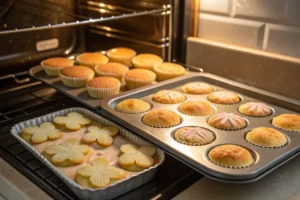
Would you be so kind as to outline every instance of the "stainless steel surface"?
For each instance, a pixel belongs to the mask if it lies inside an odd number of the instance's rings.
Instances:
[[[263,126],[275,128],[269,121],[274,117],[283,113],[293,113],[300,112],[300,101],[291,99],[272,93],[258,89],[223,78],[209,74],[191,75],[187,77],[182,77],[158,84],[154,86],[120,94],[115,97],[105,99],[101,102],[102,114],[109,117],[157,145],[164,149],[175,157],[181,160],[205,175],[217,180],[231,182],[247,182],[257,180],[265,175],[294,156],[299,152],[300,135],[294,132],[280,130],[288,139],[288,143],[285,147],[275,149],[258,147],[249,143],[244,139],[245,133],[254,128]],[[185,94],[188,100],[203,100],[208,102],[216,108],[216,112],[231,112],[244,117],[248,123],[247,127],[241,130],[233,131],[226,131],[213,128],[207,124],[209,116],[197,117],[183,115],[177,111],[178,104],[172,105],[162,104],[152,101],[151,95],[163,89],[173,89],[179,91],[181,85],[194,81],[202,81],[214,85],[216,90],[223,89],[237,92],[241,98],[241,102],[233,105],[223,105],[211,103],[207,99],[207,95],[193,95]],[[115,107],[119,102],[129,98],[140,98],[152,104],[153,108],[164,108],[169,109],[179,114],[183,119],[180,125],[170,128],[156,128],[150,127],[142,123],[141,119],[145,113],[139,114],[124,114],[116,111]],[[207,158],[207,152],[213,147],[221,144],[237,144],[249,149],[255,159],[255,163],[249,167],[238,169],[231,169],[215,165]],[[210,144],[201,146],[190,146],[179,143],[173,139],[172,134],[174,131],[183,126],[200,126],[208,129],[214,132],[216,136],[216,140]],[[237,111],[239,105],[253,101],[259,101],[264,102],[271,106],[274,111],[272,115],[261,118],[257,118],[245,116]]]
[[[104,188],[93,189],[91,188],[84,188],[66,176],[62,173],[53,165],[40,153],[33,148],[30,144],[25,141],[19,136],[24,128],[31,126],[37,126],[44,122],[52,121],[54,117],[60,116],[64,116],[71,112],[79,112],[93,121],[97,123],[103,124],[105,126],[117,126],[119,129],[119,136],[121,136],[128,141],[138,146],[149,145],[149,143],[111,122],[90,111],[86,109],[80,108],[71,108],[59,111],[43,116],[20,123],[11,128],[11,132],[14,137],[37,158],[43,163],[54,173],[63,181],[67,184],[70,189],[82,199],[112,199],[131,190],[144,184],[151,180],[154,176],[158,168],[164,160],[164,152],[158,149],[156,154],[158,161],[155,165],[149,168],[125,178],[121,181],[118,181]]]

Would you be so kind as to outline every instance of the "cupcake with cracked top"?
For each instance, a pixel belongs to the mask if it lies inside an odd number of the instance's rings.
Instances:
[[[133,49],[122,47],[118,47],[120,48],[114,48],[107,51],[107,55],[109,58],[111,62],[117,62],[123,64],[128,67],[132,67],[132,59],[135,55],[136,57],[136,51],[133,50]]]
[[[208,94],[214,91],[213,87],[210,85],[206,83],[202,82],[190,82],[192,83],[188,83],[181,87],[181,91],[190,94],[201,95]]]
[[[136,56],[132,59],[132,62],[135,68],[139,68],[151,70],[153,71],[155,65],[161,64],[163,61],[163,59],[161,57],[154,54],[140,54]]]
[[[181,143],[191,145],[203,145],[208,144],[214,141],[215,137],[213,133],[210,131],[206,129],[199,127],[193,126],[189,126],[191,127],[183,127],[177,130],[174,134],[174,136],[175,140]]]
[[[203,101],[188,101],[179,105],[177,109],[178,109],[178,111],[186,115],[197,116],[204,116],[212,114],[215,110],[214,109],[210,104]]]
[[[119,93],[119,92],[121,85],[120,81],[118,79],[111,77],[96,77],[87,82],[86,86],[88,91],[89,95],[94,98],[103,98],[111,96]]]
[[[64,68],[66,67],[70,67],[74,65],[74,61],[73,60],[62,57],[53,57],[55,58],[50,58],[42,61],[41,64],[41,65],[44,69],[47,74],[47,75],[52,76],[59,76],[59,71]]]
[[[247,126],[246,120],[242,117],[239,116],[232,113],[220,112],[222,113],[217,113],[211,116],[208,121],[208,124],[213,127],[218,129],[229,130],[236,130],[244,128]]]
[[[243,114],[248,116],[257,117],[263,117],[268,116],[272,114],[272,112],[271,108],[267,105],[263,103],[255,102],[248,102],[250,103],[242,104],[243,105],[239,106],[238,111]]]
[[[294,114],[282,114],[272,119],[272,124],[276,127],[286,130],[291,131],[300,131],[300,115]]]
[[[107,76],[116,78],[120,80],[121,82],[123,79],[124,74],[130,69],[128,67],[120,63],[112,62],[108,62],[108,63],[96,65],[95,67],[95,71],[98,77],[99,76]]]
[[[131,70],[130,70],[124,74],[124,78],[126,83],[126,87],[129,89],[133,89],[144,86],[153,84],[156,78],[156,74],[153,72],[149,70],[143,69],[133,69]]]
[[[103,64],[108,62],[109,60],[106,56],[100,53],[96,52],[86,52],[88,53],[84,53],[76,57],[77,62],[81,65],[90,67],[90,68],[94,69],[94,67],[98,64]]]
[[[143,116],[142,120],[146,125],[159,128],[163,128],[172,127],[180,124],[181,122],[181,117],[176,113],[167,109],[153,109]]]
[[[115,109],[120,112],[127,113],[135,114],[145,112],[151,109],[151,105],[147,102],[139,99],[126,99],[117,104],[116,108]]]
[[[214,103],[219,104],[235,104],[241,101],[240,100],[239,96],[236,93],[228,91],[215,91],[217,92],[210,93],[208,97],[208,100]]]
[[[184,67],[178,64],[167,62],[165,62],[154,66],[154,71],[157,75],[157,77],[158,81],[162,81],[177,77],[182,76],[186,74],[186,71]]]
[[[152,100],[159,103],[168,104],[175,104],[180,103],[186,100],[186,99],[185,95],[184,95],[179,92],[172,90],[162,90],[156,93],[152,96]]]
[[[83,87],[86,85],[87,81],[91,80],[94,76],[95,74],[93,70],[88,67],[84,66],[73,66],[71,67],[67,67],[62,69],[59,74],[62,81],[66,86],[74,88]]]

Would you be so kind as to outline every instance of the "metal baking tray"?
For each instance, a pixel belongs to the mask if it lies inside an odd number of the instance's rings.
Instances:
[[[213,179],[226,182],[249,182],[257,180],[269,173],[276,168],[299,154],[300,133],[279,130],[287,136],[289,143],[285,147],[275,149],[259,147],[249,143],[244,139],[245,133],[253,128],[262,126],[275,128],[271,123],[271,119],[279,114],[300,112],[300,101],[288,98],[242,84],[220,77],[205,73],[181,77],[146,88],[117,95],[117,96],[105,99],[101,103],[101,111],[102,115],[112,119],[157,145],[176,158],[189,165],[203,174]],[[207,95],[193,95],[185,94],[188,100],[203,100],[208,102],[216,108],[216,112],[231,112],[236,114],[245,118],[248,123],[247,127],[241,130],[233,131],[228,131],[216,129],[208,125],[207,121],[210,116],[186,116],[177,111],[178,104],[162,104],[154,102],[151,98],[154,93],[164,89],[173,89],[179,91],[181,86],[187,83],[196,81],[200,81],[208,83],[214,86],[216,91],[222,89],[233,91],[239,94],[242,102],[232,105],[225,105],[215,104],[207,100]],[[140,98],[152,104],[153,108],[165,108],[173,111],[179,114],[183,120],[181,124],[177,126],[169,128],[158,128],[150,127],[141,122],[141,118],[146,113],[136,114],[127,114],[121,113],[115,110],[116,105],[121,101],[130,98]],[[245,168],[237,169],[226,168],[216,165],[208,159],[207,154],[210,149],[221,144],[236,144],[245,147],[251,152],[255,159],[255,164]],[[194,125],[206,128],[214,132],[216,136],[216,140],[208,145],[198,146],[191,146],[179,143],[173,139],[172,134],[179,128],[186,126],[196,126]],[[273,114],[269,116],[261,118],[250,117],[240,114],[237,109],[240,105],[252,101],[258,101],[267,103],[273,109]]]
[[[62,180],[66,183],[71,190],[81,199],[90,199],[94,200],[99,199],[112,199],[142,185],[153,179],[159,167],[163,162],[165,157],[163,151],[157,148],[156,159],[157,157],[157,163],[153,166],[140,172],[131,172],[125,171],[128,176],[124,179],[108,186],[104,188],[98,189],[84,188],[68,177],[64,174],[70,175],[71,171],[63,173],[66,170],[71,170],[74,174],[80,165],[69,167],[56,167],[53,165],[40,153],[47,145],[61,143],[57,140],[47,142],[50,144],[38,144],[33,147],[19,136],[24,128],[31,126],[37,126],[45,122],[52,122],[54,117],[66,115],[71,112],[78,112],[93,120],[94,123],[99,123],[105,126],[115,126],[119,128],[119,134],[114,137],[114,141],[111,146],[104,148],[98,146],[88,145],[95,150],[94,154],[89,156],[89,160],[91,156],[97,157],[99,153],[113,165],[116,165],[119,150],[118,150],[121,145],[127,143],[132,143],[139,146],[144,145],[149,145],[149,143],[137,136],[109,121],[86,109],[80,108],[71,108],[59,111],[43,116],[20,123],[11,128],[11,132],[14,137],[37,158],[42,162]],[[77,136],[85,133],[86,127],[74,132],[66,132],[62,129],[59,130],[65,135],[65,139],[58,139],[62,141],[71,136],[68,134],[72,134]]]

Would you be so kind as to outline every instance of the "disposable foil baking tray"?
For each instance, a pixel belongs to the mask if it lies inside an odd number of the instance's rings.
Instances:
[[[120,181],[100,189],[96,189],[84,188],[78,184],[66,175],[73,171],[77,170],[78,166],[72,166],[70,171],[66,172],[69,167],[66,168],[62,167],[56,167],[49,162],[40,152],[44,149],[43,143],[34,147],[26,142],[19,136],[24,128],[31,126],[37,126],[45,122],[52,122],[53,118],[60,116],[64,116],[71,112],[79,112],[92,120],[105,126],[116,126],[119,128],[119,132],[118,136],[115,136],[113,144],[109,147],[98,150],[102,154],[101,156],[108,160],[112,165],[116,165],[117,161],[119,145],[120,146],[125,143],[132,143],[139,146],[144,145],[149,145],[149,143],[137,136],[131,133],[111,122],[86,109],[80,108],[71,108],[62,110],[20,123],[15,125],[11,130],[12,135],[26,148],[37,158],[42,162],[62,180],[66,183],[69,188],[81,199],[89,199],[93,200],[100,199],[112,199],[146,183],[154,178],[159,166],[164,162],[164,152],[158,148],[156,156],[157,160],[155,165],[140,172],[134,173],[126,171],[127,177]],[[87,127],[84,127],[75,133],[67,132],[62,134],[83,134],[79,131],[85,131]],[[60,143],[60,141],[52,141],[55,143]],[[96,146],[90,145],[94,150]],[[97,156],[98,154],[93,155]]]
[[[242,84],[217,76],[205,73],[189,75],[185,77],[181,77],[149,87],[117,95],[117,96],[105,99],[101,103],[101,111],[102,115],[107,116],[164,149],[165,151],[207,176],[214,179],[227,182],[248,182],[257,180],[264,176],[276,168],[299,154],[300,132],[291,132],[282,130],[275,127],[271,124],[272,118],[284,113],[300,113],[300,101],[288,98]],[[207,95],[191,95],[183,93],[187,98],[187,100],[202,100],[208,102],[216,108],[216,112],[230,112],[236,114],[245,118],[248,123],[247,127],[241,130],[231,131],[219,130],[208,125],[207,121],[210,116],[190,116],[184,115],[177,111],[178,104],[161,104],[156,102],[151,99],[152,95],[157,92],[164,89],[171,89],[179,91],[181,86],[187,83],[196,81],[200,81],[208,83],[214,86],[215,90],[228,90],[236,92],[240,96],[241,100],[238,104],[226,105],[215,104],[207,100]],[[180,115],[183,120],[181,124],[177,126],[169,128],[156,128],[145,125],[141,120],[145,113],[137,114],[125,114],[115,110],[116,105],[121,101],[130,98],[137,98],[142,99],[152,104],[153,108],[163,108],[171,110]],[[222,167],[215,164],[210,161],[207,154],[210,149],[220,144],[236,144],[247,148],[252,154],[255,159],[255,163],[249,167],[238,169],[234,169]],[[245,139],[245,133],[256,127],[269,127],[277,129],[286,135],[289,141],[287,145],[281,148],[276,149],[259,147],[249,143]],[[172,134],[179,128],[186,126],[198,126],[209,129],[214,132],[216,136],[216,140],[209,144],[201,146],[191,146],[180,143],[173,139]],[[245,116],[238,112],[237,108],[242,104],[255,101],[264,102],[272,108],[273,112],[270,116],[259,118]]]

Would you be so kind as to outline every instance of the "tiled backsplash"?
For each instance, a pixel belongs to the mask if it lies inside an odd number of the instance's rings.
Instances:
[[[198,33],[198,37],[219,42],[227,43],[240,46],[247,47],[294,57],[300,58],[300,0],[200,0],[199,28]]]

